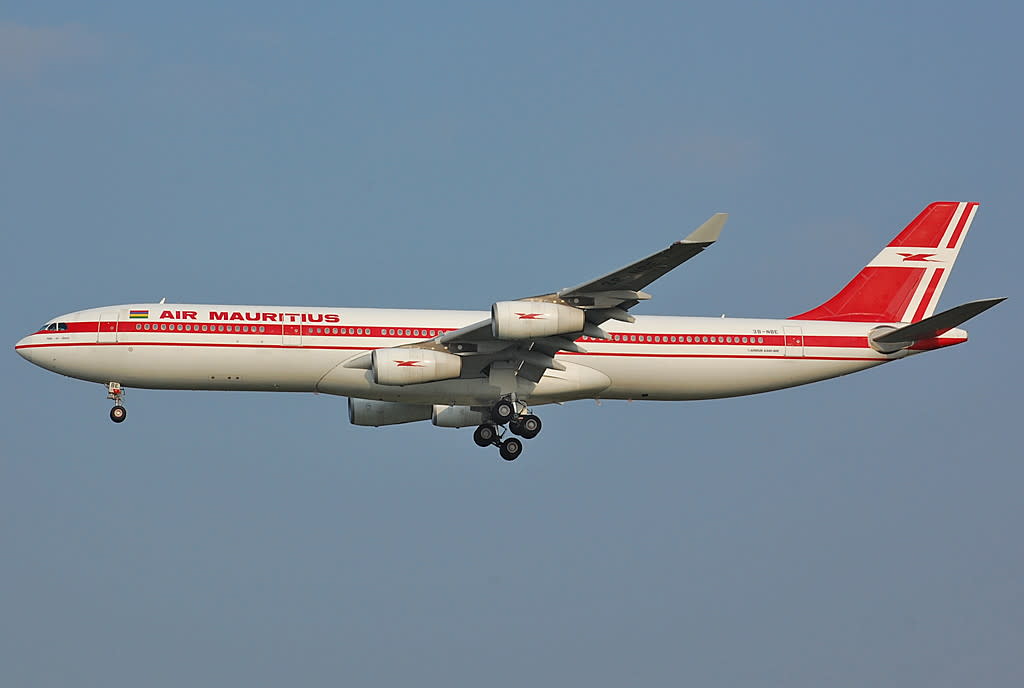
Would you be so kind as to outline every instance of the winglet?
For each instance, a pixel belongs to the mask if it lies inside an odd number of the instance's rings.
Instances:
[[[707,221],[682,240],[682,243],[694,243],[709,244],[717,241],[726,221],[728,218],[728,213],[716,213],[710,217]]]

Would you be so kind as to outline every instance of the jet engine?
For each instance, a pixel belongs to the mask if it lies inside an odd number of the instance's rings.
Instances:
[[[359,426],[370,426],[375,427],[427,420],[431,418],[433,409],[431,405],[425,405],[406,403],[349,398],[348,407],[348,413],[351,424]]]
[[[585,314],[583,310],[562,304],[545,302],[517,301],[496,302],[492,306],[492,331],[496,338],[506,340],[530,339],[562,334],[581,332],[585,327]]]
[[[433,405],[432,424],[439,427],[458,428],[482,425],[486,420],[485,412],[466,406],[456,406]]]
[[[403,385],[416,384],[456,378],[461,374],[461,358],[456,355],[428,349],[410,348],[375,349],[372,353],[372,369],[375,383],[383,385]]]

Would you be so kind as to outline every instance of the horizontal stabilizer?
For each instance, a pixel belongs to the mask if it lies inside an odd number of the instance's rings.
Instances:
[[[966,303],[912,324],[886,332],[876,337],[872,337],[872,341],[885,344],[892,344],[910,342],[934,338],[954,328],[1003,301],[1006,297],[995,298],[978,300]]]

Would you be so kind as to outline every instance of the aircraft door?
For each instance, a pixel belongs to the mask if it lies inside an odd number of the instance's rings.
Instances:
[[[801,327],[784,326],[785,351],[785,357],[804,357],[804,345]]]
[[[302,327],[301,323],[286,323],[282,325],[282,345],[289,347],[302,347]]]
[[[100,312],[97,333],[97,342],[102,343],[112,343],[117,341],[118,313],[115,311]]]

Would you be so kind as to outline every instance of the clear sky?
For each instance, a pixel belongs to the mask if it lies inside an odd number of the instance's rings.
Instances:
[[[1016,686],[1024,679],[1024,467],[1021,456],[1021,191],[1024,186],[1021,9],[1011,3],[477,3],[171,3],[8,3],[0,12],[0,209],[5,398],[0,407],[0,685],[101,687],[417,685]],[[1012,298],[969,324],[971,342],[847,378],[744,399],[670,404],[580,402],[540,409],[546,429],[512,465],[473,445],[469,430],[351,427],[341,398],[306,395],[128,391],[129,422],[113,425],[102,387],[49,374],[16,356],[12,344],[50,317],[84,307],[146,301],[487,309],[492,302],[575,284],[668,245],[718,210],[732,215],[719,244],[652,286],[638,313],[785,317],[828,298],[929,201],[974,199],[982,204],[941,306],[994,295]]]

